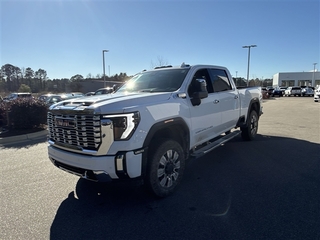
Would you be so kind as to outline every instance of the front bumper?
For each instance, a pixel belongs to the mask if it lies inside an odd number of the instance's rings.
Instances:
[[[95,181],[106,181],[116,179],[135,178],[141,176],[142,166],[142,153],[135,154],[133,151],[128,152],[120,153],[114,156],[92,156],[79,154],[59,149],[55,147],[49,145],[48,150],[49,158],[54,165],[62,170],[76,175],[80,177]]]

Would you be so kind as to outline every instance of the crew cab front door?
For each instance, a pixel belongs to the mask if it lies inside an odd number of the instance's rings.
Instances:
[[[218,97],[213,91],[212,84],[209,73],[207,69],[198,69],[193,75],[193,77],[188,89],[188,94],[191,99],[194,91],[193,87],[195,83],[192,83],[198,79],[202,79],[206,80],[208,93],[208,97],[201,99],[201,105],[193,106],[190,99],[189,100],[190,118],[191,116],[191,134],[190,145],[193,146],[198,145],[213,138],[213,137],[218,136],[221,126],[221,111]]]

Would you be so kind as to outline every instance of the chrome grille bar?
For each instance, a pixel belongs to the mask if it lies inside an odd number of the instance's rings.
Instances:
[[[100,115],[71,115],[55,114],[51,112],[48,112],[48,122],[49,140],[53,142],[58,145],[68,148],[75,149],[80,149],[92,151],[97,151],[101,143],[101,132]]]

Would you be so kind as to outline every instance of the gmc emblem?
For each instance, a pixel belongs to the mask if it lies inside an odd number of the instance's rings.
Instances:
[[[74,119],[69,119],[55,118],[55,122],[56,126],[65,127],[73,127],[75,126]]]

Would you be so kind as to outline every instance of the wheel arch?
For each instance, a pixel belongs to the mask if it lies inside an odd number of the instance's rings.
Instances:
[[[142,170],[142,174],[145,175],[147,166],[148,158],[148,153],[153,143],[157,141],[157,139],[166,138],[172,139],[176,141],[180,144],[183,149],[186,160],[189,156],[190,136],[189,129],[185,121],[181,117],[174,118],[165,120],[155,123],[150,129],[145,139],[143,144],[143,148],[147,150],[143,152]]]
[[[237,124],[238,127],[242,127],[246,126],[248,119],[252,110],[255,110],[257,113],[258,117],[260,117],[262,115],[261,104],[259,100],[259,98],[254,98],[250,101],[246,116],[244,115],[240,116],[238,121]]]
[[[247,119],[252,110],[256,111],[256,112],[259,118],[262,115],[261,104],[259,99],[257,98],[253,98],[250,102],[247,114]]]

